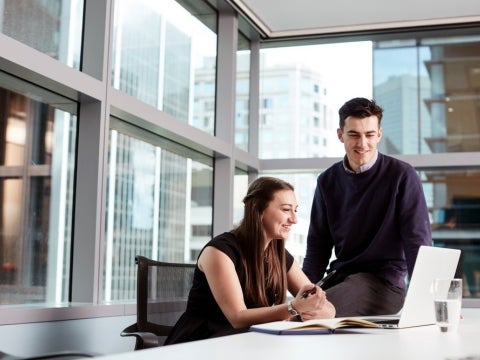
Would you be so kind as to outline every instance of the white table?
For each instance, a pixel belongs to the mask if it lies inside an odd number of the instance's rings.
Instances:
[[[464,360],[480,359],[480,309],[471,309],[462,309],[463,316],[457,333],[442,333],[435,325],[404,329],[357,329],[340,333],[320,335],[272,335],[252,332],[218,338],[180,344],[139,351],[99,357],[98,360],[147,360],[154,359],[237,360],[310,359],[324,359],[328,360],[347,359],[352,360],[401,359]]]

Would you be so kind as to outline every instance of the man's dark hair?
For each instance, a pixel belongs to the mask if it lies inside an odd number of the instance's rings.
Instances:
[[[376,104],[375,100],[369,100],[365,98],[358,97],[350,100],[345,103],[339,110],[339,127],[343,130],[345,123],[345,119],[350,116],[361,118],[369,117],[374,115],[378,117],[379,127],[383,114],[383,108]]]

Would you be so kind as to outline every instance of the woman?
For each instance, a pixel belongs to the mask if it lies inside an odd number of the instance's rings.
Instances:
[[[321,289],[310,282],[290,253],[285,248],[285,241],[289,234],[292,225],[296,223],[297,204],[294,189],[289,183],[273,177],[260,177],[251,184],[243,201],[245,205],[243,219],[238,227],[214,238],[202,249],[198,259],[186,310],[174,327],[165,344],[170,344],[202,339],[246,331],[251,325],[279,320],[296,319],[329,318],[335,316],[335,310]],[[292,294],[297,294],[294,299],[286,303],[287,290]]]

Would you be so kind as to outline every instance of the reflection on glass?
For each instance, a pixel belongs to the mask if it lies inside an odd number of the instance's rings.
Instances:
[[[233,195],[234,196],[233,203],[233,222],[234,226],[238,226],[244,215],[244,206],[243,199],[247,193],[249,182],[249,178],[248,173],[240,169],[236,168],[234,179],[233,188],[234,186]]]
[[[379,147],[382,152],[393,154],[421,154],[451,152],[468,152],[480,150],[480,114],[478,110],[480,103],[478,92],[480,85],[480,56],[479,37],[466,36],[466,37],[448,37],[407,42],[388,42],[395,45],[387,46],[382,42],[374,43],[374,97],[386,110],[381,124],[385,131]]]
[[[2,18],[0,20],[1,33],[13,38],[74,68],[79,70],[81,49],[81,41],[84,0],[52,0],[48,1],[34,0],[27,1],[23,0],[1,1]]]
[[[382,121],[383,135],[379,146],[379,150],[387,154],[402,154],[419,153],[419,148],[422,143],[425,148],[425,142],[419,143],[421,129],[423,137],[430,128],[431,120],[424,101],[430,95],[430,83],[425,67],[419,67],[420,48],[413,46],[407,46],[400,49],[396,48],[381,47],[374,51],[374,99],[385,109]]]
[[[112,75],[112,86],[180,120],[212,134],[214,130],[214,112],[216,61],[216,13],[203,2],[195,3],[202,17],[198,20],[175,0],[117,0],[115,6]]]
[[[372,89],[371,61],[372,51],[371,42],[347,43],[267,49],[261,49],[260,69],[259,152],[261,158],[270,159],[285,158],[330,157],[342,156],[344,151],[336,135],[338,124],[338,109],[345,101],[357,96],[371,97]]]
[[[197,154],[180,153],[171,151],[169,144],[160,138],[144,131],[113,119],[110,133],[106,235],[104,266],[103,293],[103,301],[134,300],[136,295],[135,256],[141,255],[162,261],[177,262],[194,262],[200,250],[211,237],[212,230],[213,170],[210,159],[202,158]],[[118,130],[116,124],[121,124]]]
[[[472,170],[426,171],[421,174],[424,184],[424,188],[431,214],[432,230],[432,236],[435,245],[456,248],[462,250],[457,276],[463,277],[465,284],[464,297],[480,297],[480,186],[480,172],[477,168]]]
[[[240,32],[239,34],[238,48],[237,55],[236,88],[235,119],[235,145],[242,150],[249,151],[249,131],[250,123],[249,119],[250,93],[250,43]]]
[[[72,108],[76,106],[73,102],[50,93],[44,101],[39,100],[46,92],[21,82],[0,72],[0,102],[5,105],[0,108],[0,207],[0,304],[24,304],[41,302],[52,303],[68,302],[70,263],[70,251],[72,231],[74,158],[75,153],[77,120],[74,114],[51,106],[48,101]],[[29,95],[16,92],[15,88],[24,89]]]

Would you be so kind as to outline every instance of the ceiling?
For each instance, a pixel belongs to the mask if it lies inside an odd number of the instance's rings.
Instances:
[[[480,2],[476,0],[406,0],[398,1],[376,0],[337,0],[333,1],[317,0],[227,0],[235,9],[246,17],[250,23],[260,30],[264,38],[268,39],[298,37],[349,32],[419,26],[442,25],[446,24],[480,22]]]

